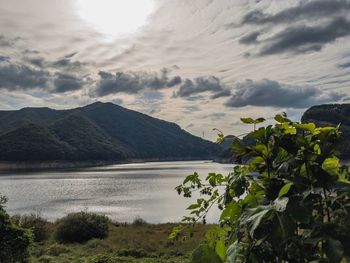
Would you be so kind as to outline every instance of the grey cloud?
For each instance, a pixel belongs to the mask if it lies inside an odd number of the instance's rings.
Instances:
[[[80,78],[70,74],[62,73],[56,73],[55,76],[53,83],[54,85],[54,92],[59,93],[64,93],[70,91],[78,90],[82,88],[84,84],[84,81],[80,79]]]
[[[168,80],[168,87],[173,87],[178,85],[181,84],[182,80],[181,77],[177,76],[173,77],[169,82]]]
[[[248,13],[243,17],[242,22],[244,24],[262,24],[271,23],[275,24],[280,23],[285,23],[302,20],[302,19],[309,20],[322,17],[327,17],[335,15],[339,16],[343,14],[345,15],[349,12],[350,8],[350,0],[318,0],[316,1],[303,1],[295,7],[288,8],[279,12],[275,14],[267,14],[259,10],[255,10]]]
[[[221,91],[217,93],[216,93],[209,98],[213,99],[216,99],[222,97],[227,97],[231,95],[231,91],[229,89],[225,89]]]
[[[41,57],[25,57],[24,60],[29,63],[33,65],[41,68],[45,66],[45,59]]]
[[[105,96],[110,94],[121,93],[134,94],[138,93],[142,91],[152,90],[156,90],[173,87],[180,84],[182,80],[178,75],[170,79],[168,77],[168,70],[162,70],[161,74],[151,74],[135,72],[118,72],[114,74],[108,72],[102,71],[99,72],[99,76],[100,78],[97,84],[96,93],[99,96]]]
[[[68,58],[71,58],[77,54],[79,52],[74,52],[69,54],[68,54],[63,57],[70,59]]]
[[[271,38],[267,40],[267,42],[260,52],[260,55],[268,55],[281,53],[285,52],[302,53],[313,51],[318,51],[322,49],[323,45],[333,42],[339,38],[344,37],[350,35],[350,21],[343,18],[338,18],[323,26],[300,26],[288,28],[277,34]]]
[[[211,98],[213,99],[224,96],[229,96],[230,94],[226,86],[221,83],[220,79],[217,79],[219,78],[212,76],[208,76],[210,77],[199,77],[193,80],[187,79],[184,82],[180,87],[178,91],[174,93],[174,97],[190,98],[201,93],[205,92],[209,92],[214,93]]]
[[[10,57],[6,56],[0,55],[0,62],[6,62],[10,61]]]
[[[0,65],[0,88],[10,90],[20,90],[38,88],[42,88],[46,87],[50,77],[50,73],[46,71],[34,69],[34,68],[24,65],[10,64],[12,63],[2,62]]]
[[[350,62],[348,62],[346,63],[338,64],[337,67],[342,68],[346,69],[344,68],[350,68]]]
[[[51,63],[50,64],[51,67],[58,68],[63,68],[66,70],[76,70],[80,69],[83,65],[84,64],[79,61],[72,61],[71,59],[73,55],[71,54],[70,56],[66,56],[55,61]]]
[[[252,32],[246,35],[241,38],[240,37],[239,43],[244,44],[252,44],[257,43],[257,39],[261,33],[259,32]]]
[[[0,47],[12,47],[14,46],[16,42],[19,38],[8,38],[3,35],[0,35]]]
[[[229,100],[225,104],[226,106],[231,107],[258,106],[284,107],[295,108],[305,108],[312,105],[325,103],[339,101],[345,96],[343,94],[332,92],[326,92],[314,87],[304,87],[285,85],[281,84],[278,82],[265,79],[266,80],[257,81],[247,80],[244,82],[237,85],[237,90]]]

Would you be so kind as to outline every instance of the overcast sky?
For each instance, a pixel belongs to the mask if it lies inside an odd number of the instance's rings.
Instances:
[[[163,119],[175,122],[185,129],[201,137],[204,130],[206,138],[213,139],[215,135],[211,128],[218,128],[228,134],[240,134],[248,129],[239,123],[239,117],[271,117],[277,113],[286,112],[297,121],[305,109],[313,105],[325,103],[340,103],[350,101],[350,0],[315,0],[311,1],[279,0],[126,0],[0,0],[0,109],[4,110],[46,106],[61,109],[81,106],[97,101],[109,101]]]

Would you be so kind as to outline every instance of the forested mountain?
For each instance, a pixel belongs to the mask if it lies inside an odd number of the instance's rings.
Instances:
[[[314,122],[322,126],[330,125],[333,126],[340,124],[340,129],[342,133],[340,137],[340,143],[339,147],[340,153],[340,157],[347,160],[350,159],[350,104],[329,104],[323,105],[314,106],[310,108],[303,114],[302,118],[302,122]]]
[[[0,111],[0,161],[51,161],[55,160],[76,161],[114,161],[120,161],[130,159],[157,159],[161,160],[172,159],[189,159],[210,158],[216,155],[219,150],[219,146],[195,136],[181,129],[177,124],[157,119],[135,111],[130,110],[114,104],[98,102],[84,107],[68,110],[55,110],[47,108],[26,108],[15,111]]]

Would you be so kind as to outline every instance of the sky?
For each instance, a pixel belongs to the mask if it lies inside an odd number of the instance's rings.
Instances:
[[[212,128],[217,128],[227,134],[241,134],[252,128],[240,123],[240,117],[265,117],[269,123],[275,114],[285,112],[294,120],[299,120],[303,112],[312,105],[328,103],[345,103],[350,101],[350,0],[190,0],[0,0],[0,110],[11,110],[26,107],[47,107],[62,109],[83,106],[97,101],[110,102],[165,120],[178,123],[182,128],[196,135],[214,140],[216,134]]]

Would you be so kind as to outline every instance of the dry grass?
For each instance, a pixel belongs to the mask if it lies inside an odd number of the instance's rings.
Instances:
[[[205,233],[209,226],[199,224],[194,227],[193,232],[193,236],[180,241],[170,241],[168,237],[175,224],[148,224],[144,222],[140,224],[125,224],[111,223],[109,230],[109,234],[107,238],[102,240],[98,239],[93,239],[84,244],[59,244],[53,238],[53,233],[55,229],[55,225],[50,225],[50,239],[39,243],[35,243],[31,250],[32,257],[31,262],[35,263],[39,262],[43,263],[74,262],[95,262],[107,263],[122,262],[174,262],[178,263],[183,262],[188,262],[191,252],[203,239]],[[97,255],[105,255],[114,259],[116,261],[92,261],[93,257]]]

